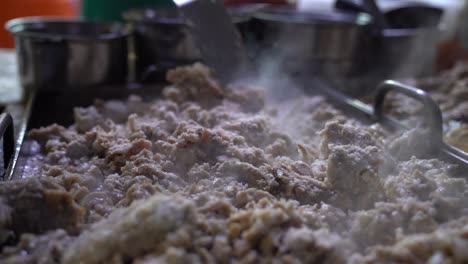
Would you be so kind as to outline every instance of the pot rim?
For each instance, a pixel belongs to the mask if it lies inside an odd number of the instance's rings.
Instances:
[[[355,14],[346,12],[336,11],[326,12],[328,13],[320,12],[309,12],[301,11],[290,8],[269,8],[267,9],[253,14],[253,18],[260,20],[273,22],[277,22],[291,24],[325,25],[329,24],[344,25],[366,26],[371,24],[372,18],[368,13],[359,13]]]
[[[125,21],[134,23],[136,22],[141,23],[141,22],[158,24],[159,23],[178,25],[184,25],[183,20],[179,17],[177,17],[175,13],[170,16],[164,17],[158,17],[157,13],[158,9],[148,8],[134,8],[136,9],[131,9],[123,13],[122,16]],[[162,9],[165,10],[173,10],[171,9]]]
[[[182,17],[178,16],[176,12],[177,9],[168,8],[164,9],[146,8],[134,8],[136,9],[131,9],[123,13],[122,18],[126,21],[132,23],[142,23],[155,24],[178,25],[187,25]],[[232,17],[233,23],[241,23],[249,21],[251,18],[251,14],[243,14],[231,13]],[[169,15],[158,15],[157,12],[159,11],[161,12],[166,11],[174,11],[174,13]]]
[[[114,40],[128,37],[130,33],[129,27],[121,23],[115,22],[87,21],[79,19],[60,17],[45,17],[35,16],[33,17],[25,17],[17,18],[7,21],[5,25],[5,29],[15,36],[32,38],[57,41],[63,40],[84,41],[103,41]],[[36,25],[41,25],[41,24],[46,26],[49,24],[63,24],[91,25],[95,25],[99,30],[99,27],[107,28],[109,30],[103,30],[97,34],[79,34],[57,33],[50,33],[46,30],[43,32],[33,32],[28,29],[27,26]]]
[[[382,33],[384,38],[385,37],[406,37],[415,36],[419,34],[434,33],[443,31],[443,29],[439,27],[422,27],[420,28],[396,28],[384,29]]]

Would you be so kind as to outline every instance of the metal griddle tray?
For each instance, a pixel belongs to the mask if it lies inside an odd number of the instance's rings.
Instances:
[[[0,116],[0,137],[3,142],[2,147],[0,147],[0,181],[16,179],[23,170],[29,154],[25,154],[22,150],[25,146],[24,140],[27,129],[50,125],[56,123],[66,126],[73,124],[73,108],[75,107],[91,105],[97,98],[107,100],[116,100],[126,98],[131,95],[140,95],[144,100],[158,97],[162,89],[163,83],[142,86],[137,84],[113,85],[94,87],[75,87],[71,89],[64,88],[62,92],[48,92],[32,90],[26,94],[21,102],[7,104]],[[15,135],[11,138],[12,128]]]
[[[350,114],[354,117],[366,120],[370,122],[380,122],[384,127],[394,130],[408,130],[408,127],[393,118],[384,115],[383,108],[386,95],[391,91],[401,93],[411,97],[421,102],[425,110],[425,122],[429,131],[429,141],[436,157],[444,159],[452,163],[459,165],[461,169],[468,168],[468,153],[445,143],[443,140],[443,132],[442,115],[441,111],[437,105],[427,93],[420,89],[389,80],[383,82],[377,88],[373,106],[369,106],[361,101],[345,95],[332,87],[322,80],[314,80],[314,92],[325,97],[333,105],[344,112]],[[2,179],[7,180],[11,180],[17,167],[23,141],[32,110],[35,94],[31,93],[22,103],[9,106],[5,110],[10,113],[5,113],[0,116],[0,134],[3,140],[4,167],[5,173]],[[13,137],[13,119],[18,123],[14,125],[15,132]]]
[[[21,102],[13,103],[7,105],[0,116],[0,135],[2,139],[2,148],[0,152],[3,160],[0,172],[0,180],[10,180],[16,167],[27,128],[27,127],[35,97],[35,93],[30,93],[25,95]]]
[[[324,82],[315,79],[316,88],[327,97],[327,99],[336,105],[340,108],[345,108],[353,113],[361,116],[370,121],[380,123],[385,127],[395,130],[408,130],[409,127],[396,119],[384,115],[384,104],[386,96],[389,92],[394,92],[401,93],[414,99],[422,103],[425,121],[429,133],[427,141],[431,143],[430,148],[437,157],[459,165],[462,168],[468,168],[468,154],[462,150],[448,144],[443,141],[443,122],[441,110],[431,97],[423,90],[391,80],[385,81],[378,85],[376,91],[372,107],[359,100],[350,97],[332,88]]]

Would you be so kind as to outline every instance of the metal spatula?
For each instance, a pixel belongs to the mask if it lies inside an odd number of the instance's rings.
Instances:
[[[215,71],[216,77],[224,83],[232,81],[241,74],[246,64],[246,56],[241,37],[233,24],[230,16],[222,3],[215,0],[173,0],[178,7],[182,16],[184,16],[195,39],[196,43],[200,50],[203,62],[209,66]]]

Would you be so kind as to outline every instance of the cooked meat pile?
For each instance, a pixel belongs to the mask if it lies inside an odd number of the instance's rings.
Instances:
[[[460,63],[452,69],[437,76],[413,80],[407,80],[410,84],[427,91],[439,106],[443,114],[446,136],[445,140],[449,143],[467,152],[468,152],[468,63]],[[401,94],[393,94],[388,101],[387,109],[391,114],[414,124],[421,120],[420,114],[424,111],[421,104],[406,96]]]
[[[200,64],[170,70],[166,79],[172,84],[164,89],[162,98],[144,103],[141,98],[131,97],[126,101],[97,102],[93,107],[75,109],[75,124],[68,128],[56,125],[29,131],[29,139],[38,143],[38,152],[29,159],[24,178],[0,184],[0,241],[2,248],[0,263],[401,263],[466,263],[468,259],[468,186],[464,178],[451,177],[451,165],[435,159],[419,159],[409,154],[413,148],[407,140],[418,136],[418,130],[405,132],[402,136],[389,135],[378,125],[368,125],[347,117],[320,97],[302,97],[279,102],[275,105],[265,105],[262,91],[243,87],[224,88],[211,78],[209,70]]]

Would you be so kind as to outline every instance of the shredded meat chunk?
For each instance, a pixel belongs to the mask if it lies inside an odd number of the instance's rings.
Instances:
[[[175,68],[166,75],[169,82],[161,97],[148,101],[134,95],[123,101],[95,101],[95,105],[74,109],[75,123],[69,127],[53,125],[28,131],[28,140],[34,148],[26,162],[28,169],[14,181],[0,183],[0,263],[300,263],[392,263],[397,262],[466,263],[466,231],[468,220],[468,185],[463,175],[455,175],[451,165],[413,148],[428,145],[422,140],[418,129],[407,132],[391,132],[376,124],[370,124],[349,117],[319,96],[299,96],[271,103],[266,99],[269,91],[233,85],[228,90],[211,77],[211,70],[200,64]]]
[[[69,247],[65,252],[63,260],[66,263],[101,263],[116,255],[127,257],[136,256],[153,248],[156,243],[165,239],[168,234],[178,229],[194,220],[192,216],[193,207],[189,202],[172,197],[164,197],[154,196],[146,201],[140,202],[126,209],[117,210],[105,220],[94,225],[88,230],[80,235]]]
[[[416,235],[409,236],[400,241],[393,246],[383,247],[376,247],[369,255],[364,258],[356,258],[355,263],[466,263],[468,260],[468,256],[466,249],[468,246],[468,225],[463,228],[451,230],[438,230],[433,233]]]
[[[74,238],[68,235],[63,229],[58,229],[41,235],[25,234],[22,235],[18,244],[14,247],[4,247],[3,254],[2,263],[9,264],[37,264],[56,263],[60,263],[64,252],[67,247]]]
[[[50,178],[40,177],[42,178],[32,178],[2,183],[0,186],[1,208],[0,217],[0,228],[10,230],[15,234],[19,235],[23,233],[39,233],[60,228],[66,229],[72,233],[78,232],[79,224],[83,222],[84,209],[77,205],[72,197],[61,185],[57,184],[55,180]]]

